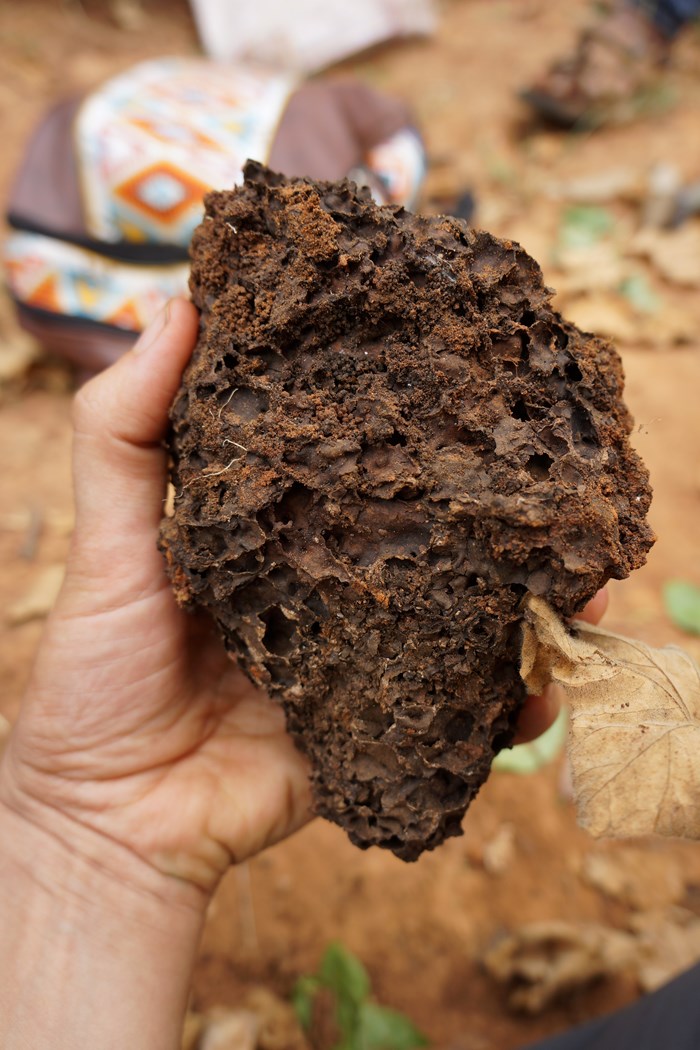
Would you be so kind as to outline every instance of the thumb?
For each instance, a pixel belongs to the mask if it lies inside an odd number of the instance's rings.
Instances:
[[[145,331],[130,352],[80,390],[75,398],[73,465],[76,512],[76,522],[68,578],[80,576],[79,591],[93,599],[96,591],[102,591],[107,602],[112,605],[144,596],[161,586],[164,579],[162,561],[156,547],[156,531],[162,515],[165,484],[165,453],[161,443],[167,431],[168,411],[192,352],[197,333],[198,315],[193,306],[180,298],[170,302]]]

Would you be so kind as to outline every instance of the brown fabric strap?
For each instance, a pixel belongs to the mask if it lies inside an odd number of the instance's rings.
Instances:
[[[381,94],[354,79],[344,78],[323,82],[313,82],[303,85],[291,98],[283,115],[270,153],[269,164],[272,169],[289,176],[307,176],[315,179],[334,180],[345,177],[351,169],[361,165],[368,151],[411,123],[408,109],[401,101]]]
[[[9,196],[8,211],[14,217],[25,219],[34,226],[56,236],[70,238],[87,236],[80,193],[78,174],[73,141],[73,120],[81,102],[81,98],[72,98],[61,102],[49,111],[34,132],[29,142]]]

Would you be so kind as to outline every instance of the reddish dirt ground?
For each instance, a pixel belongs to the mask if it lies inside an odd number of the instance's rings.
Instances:
[[[678,903],[695,912],[700,885],[700,853],[696,845],[671,842],[597,844],[576,826],[571,805],[560,795],[560,769],[553,767],[528,778],[494,774],[467,817],[464,836],[410,867],[380,852],[360,853],[335,827],[319,822],[226,878],[212,906],[194,986],[195,1004],[235,1003],[245,989],[260,982],[285,995],[298,974],[314,969],[327,942],[338,937],[365,960],[380,1000],[408,1013],[440,1050],[507,1050],[631,1000],[639,992],[631,976],[612,976],[530,1019],[509,1013],[503,992],[483,971],[483,952],[499,934],[536,919],[589,920],[624,928],[635,912],[666,912]],[[649,317],[633,316],[614,287],[602,287],[594,262],[578,290],[571,292],[571,270],[555,258],[564,205],[548,191],[550,184],[621,169],[643,175],[654,161],[671,160],[682,174],[700,176],[700,37],[692,32],[681,42],[669,80],[677,104],[627,127],[568,137],[524,128],[515,91],[568,43],[587,12],[585,3],[559,4],[537,0],[445,0],[437,38],[381,50],[346,65],[376,85],[399,92],[413,103],[433,160],[427,202],[470,185],[479,199],[478,221],[496,233],[519,239],[542,263],[548,283],[567,289],[561,303],[575,315],[600,316],[602,329],[620,329],[629,403],[638,424],[634,440],[650,468],[656,495],[650,519],[660,538],[646,566],[628,582],[614,585],[607,626],[658,644],[679,643],[699,658],[700,640],[677,632],[663,610],[662,585],[673,576],[700,582],[700,554],[695,525],[700,507],[700,359],[697,336],[700,308],[696,287],[673,280],[625,253],[638,225],[640,201],[632,192],[604,203],[616,223],[606,248],[627,276],[641,265],[661,304]],[[65,558],[70,532],[70,373],[57,363],[41,362],[0,386],[0,710],[15,715],[41,631],[40,620],[10,627],[3,614],[48,568]],[[30,0],[20,4],[0,3],[0,93],[6,146],[0,158],[0,192],[5,192],[32,122],[56,96],[88,86],[143,56],[196,49],[193,31],[184,6],[150,2],[140,30],[116,27],[100,4]],[[591,886],[581,875],[592,857],[609,857],[634,869],[633,888],[617,899]],[[483,857],[504,824],[513,825],[514,847],[497,875]],[[0,315],[0,356],[17,341],[6,305]],[[700,235],[700,220],[687,227]]]

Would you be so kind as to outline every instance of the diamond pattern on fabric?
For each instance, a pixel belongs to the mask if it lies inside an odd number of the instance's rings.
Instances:
[[[203,196],[211,187],[169,163],[159,163],[134,176],[115,188],[115,194],[138,212],[142,212],[149,218],[163,223],[176,222],[186,211],[194,206],[198,216]]]
[[[253,69],[236,69],[201,59],[169,58],[142,63],[104,84],[86,99],[76,118],[76,150],[80,173],[85,217],[89,233],[98,240],[161,243],[186,246],[203,213],[202,197],[211,188],[229,188],[241,181],[243,164],[249,158],[265,161],[281,116],[296,82],[291,78]]]

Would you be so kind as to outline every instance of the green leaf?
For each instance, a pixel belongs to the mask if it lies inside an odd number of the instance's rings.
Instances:
[[[619,287],[620,294],[631,304],[634,309],[640,313],[651,314],[658,312],[660,305],[659,297],[651,286],[646,276],[642,274],[636,274],[623,279]]]
[[[359,1019],[359,1004],[350,999],[346,991],[345,993],[336,993],[336,1022],[342,1037],[342,1043],[334,1050],[358,1050],[357,1038]]]
[[[365,1002],[360,1006],[357,1046],[357,1050],[409,1050],[429,1046],[426,1038],[405,1015],[370,1002]]]
[[[339,942],[333,942],[328,947],[322,960],[318,975],[320,980],[326,987],[335,992],[339,1000],[348,1000],[355,1004],[360,1004],[369,995],[371,988],[369,976],[361,962]]]
[[[684,580],[671,580],[664,586],[664,602],[667,613],[676,626],[689,633],[700,634],[700,587]]]
[[[562,216],[559,231],[559,241],[562,247],[576,249],[587,248],[599,241],[612,231],[614,223],[613,217],[607,210],[601,207],[592,205],[573,205],[566,208]]]
[[[313,1007],[315,998],[320,986],[319,980],[312,976],[303,976],[296,981],[292,992],[291,999],[292,1005],[298,1020],[305,1031],[310,1031],[313,1017]]]
[[[356,1033],[352,1033],[343,1036],[341,1042],[335,1044],[332,1050],[360,1050]]]

